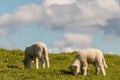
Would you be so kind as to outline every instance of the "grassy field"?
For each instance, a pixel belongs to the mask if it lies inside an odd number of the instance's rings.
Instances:
[[[101,73],[98,75],[94,75],[94,67],[91,65],[89,65],[88,69],[88,73],[87,77],[85,77],[80,74],[76,76],[72,75],[72,74],[68,68],[66,68],[70,65],[76,54],[76,52],[70,53],[53,54],[49,54],[50,62],[50,68],[48,69],[43,69],[40,67],[37,71],[35,68],[34,64],[32,63],[31,69],[24,69],[24,67],[21,61],[23,58],[23,51],[19,50],[12,50],[0,49],[0,80],[120,80],[120,56],[111,54],[104,54],[106,61],[107,65],[108,63],[108,68],[106,70],[107,76],[104,77]]]

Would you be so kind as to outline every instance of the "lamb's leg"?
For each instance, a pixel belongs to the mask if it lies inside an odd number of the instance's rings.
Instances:
[[[95,75],[98,75],[100,71],[100,69],[97,63],[94,64],[95,70]]]
[[[82,76],[83,74],[82,66],[80,68],[81,72]]]
[[[103,75],[106,76],[106,74],[103,63],[102,64],[102,60],[99,60],[98,63],[98,65]]]
[[[45,68],[45,64],[44,55],[43,56],[42,51],[38,51],[38,55],[37,53],[38,58],[41,63],[42,68]]]
[[[41,62],[42,68],[45,68],[45,62],[43,54],[41,57]]]
[[[87,68],[88,64],[85,62],[82,67],[83,75],[86,76],[87,76]]]
[[[34,64],[35,63],[36,70],[37,69],[39,68],[38,63],[38,58],[35,58],[34,62],[35,60]]]
[[[100,70],[99,67],[95,66],[96,71],[95,72],[96,75],[98,75]]]
[[[103,65],[101,65],[100,68],[101,71],[104,76],[106,76],[106,73]]]
[[[49,59],[48,55],[45,55],[45,62],[48,69],[49,67]]]

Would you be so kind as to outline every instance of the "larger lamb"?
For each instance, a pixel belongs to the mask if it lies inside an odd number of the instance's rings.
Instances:
[[[96,70],[95,73],[96,74],[98,74],[101,69],[102,74],[103,74],[105,77],[106,73],[104,68],[107,68],[107,65],[104,58],[102,51],[97,49],[82,49],[84,50],[80,50],[73,61],[73,63],[68,67],[72,70],[73,74],[77,75],[80,71],[81,70],[82,75],[86,76],[87,74],[87,70],[88,64],[93,64],[94,65]]]

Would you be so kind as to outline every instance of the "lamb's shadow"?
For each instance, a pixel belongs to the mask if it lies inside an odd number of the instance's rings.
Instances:
[[[59,71],[62,72],[60,73],[67,75],[73,75],[72,72],[71,72],[67,70],[63,70],[65,69]]]
[[[7,68],[9,68],[16,69],[14,68],[18,69],[22,69],[23,68],[13,65],[8,65]]]

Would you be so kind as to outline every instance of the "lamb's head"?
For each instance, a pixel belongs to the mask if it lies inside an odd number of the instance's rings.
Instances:
[[[29,61],[26,59],[25,59],[21,62],[23,62],[25,68],[30,68],[30,61]]]
[[[73,64],[71,65],[67,68],[71,68],[70,69],[74,75],[77,75],[80,71],[80,66],[76,64]]]

